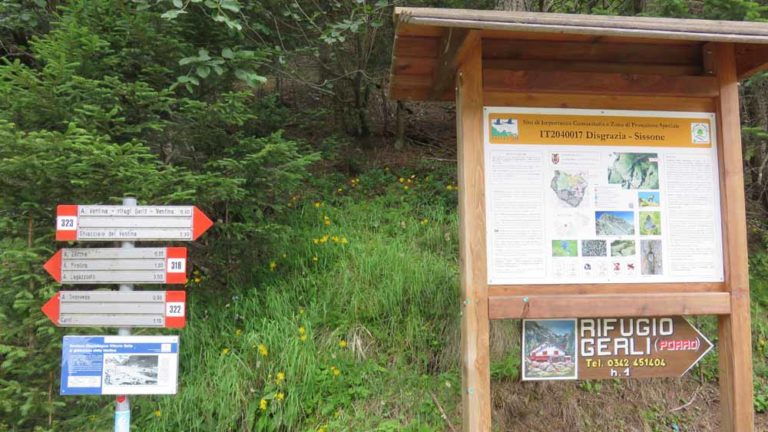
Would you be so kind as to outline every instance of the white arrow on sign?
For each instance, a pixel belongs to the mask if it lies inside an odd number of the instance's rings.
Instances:
[[[212,226],[213,222],[196,206],[132,206],[72,205],[57,205],[56,240],[63,241],[121,241],[162,240],[191,241],[196,239]]]
[[[128,284],[183,284],[187,282],[186,271],[187,250],[183,247],[165,247],[161,248],[136,248],[132,249],[116,248],[92,248],[88,249],[72,248],[65,248],[58,251],[43,267],[58,281],[64,284],[88,284],[105,283]]]
[[[59,327],[147,327],[184,328],[186,320],[185,305],[186,291],[61,291],[56,294],[42,307],[42,311]]]

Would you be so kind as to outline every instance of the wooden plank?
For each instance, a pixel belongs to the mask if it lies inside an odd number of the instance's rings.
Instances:
[[[661,45],[686,45],[696,41],[683,40],[634,37],[610,36],[599,34],[580,34],[558,33],[551,33],[527,31],[491,30],[485,29],[480,31],[483,39],[506,39],[540,41],[557,41],[586,42],[597,43],[601,42],[610,43],[639,43]],[[432,26],[431,28],[439,28]]]
[[[393,57],[394,69],[394,75],[419,75],[431,77],[436,69],[437,64],[437,60],[432,58],[414,57]]]
[[[482,49],[478,39],[469,49],[465,62],[459,66],[456,85],[457,91],[458,185],[460,271],[462,301],[461,322],[462,405],[463,431],[491,431],[491,404],[489,330],[485,225],[482,72]]]
[[[764,71],[768,68],[768,45],[746,44],[741,44],[736,47],[737,67],[737,76],[739,80],[743,80],[756,73]]]
[[[560,294],[564,295],[585,294],[616,294],[671,293],[710,292],[726,292],[726,285],[720,281],[716,283],[687,283],[683,284],[673,283],[660,283],[646,284],[632,283],[580,284],[527,285],[491,285],[488,289],[489,297],[524,295],[553,295]]]
[[[683,19],[588,15],[522,12],[466,10],[459,9],[415,8],[398,8],[395,9],[395,21],[416,25],[469,28],[488,30],[497,30],[590,35],[706,41],[749,43],[768,43],[768,26],[762,23]]]
[[[402,22],[397,23],[396,34],[400,36],[410,36],[421,37],[440,38],[444,31],[444,27],[434,26],[430,26],[414,25]]]
[[[599,73],[532,71],[513,71],[493,69],[485,69],[483,73],[484,90],[489,91],[559,93],[631,95],[647,95],[697,97],[713,97],[717,95],[718,88],[714,77],[699,76],[693,77],[671,77],[659,75],[643,75],[608,73]]]
[[[443,94],[446,89],[454,85],[456,70],[466,56],[470,47],[476,47],[480,40],[479,32],[462,29],[448,29],[442,39],[441,38],[437,67],[433,74],[433,85],[431,95],[433,98]]]
[[[731,300],[729,293],[704,292],[700,293],[612,294],[536,295],[520,296],[489,297],[489,319],[513,319],[530,318],[534,319],[588,317],[616,317],[723,314],[730,312]]]
[[[562,71],[577,72],[599,72],[622,73],[631,73],[643,75],[688,76],[702,75],[702,67],[698,65],[674,65],[631,63],[619,63],[580,61],[536,60],[484,59],[484,66],[489,69],[522,70]]]
[[[546,107],[597,109],[621,109],[687,111],[710,112],[715,112],[714,98],[663,97],[612,95],[584,95],[565,93],[538,93],[522,92],[514,93],[485,91],[484,96],[485,105],[490,106]]]
[[[452,90],[447,90],[445,94],[441,97],[436,99],[430,99],[431,87],[404,87],[395,85],[390,87],[390,98],[396,100],[417,102],[424,101],[453,101],[456,93]]]
[[[730,297],[730,314],[719,316],[719,349],[721,405],[722,416],[721,430],[732,432],[748,432],[754,429],[752,366],[749,280],[747,264],[747,246],[745,205],[739,111],[737,74],[734,44],[714,44],[715,70],[720,88],[720,96],[718,100],[718,133],[721,152],[723,175],[723,189],[722,193],[724,242],[727,252],[726,270],[725,275]]]
[[[582,42],[552,42],[520,41],[497,39],[483,39],[483,46],[484,59],[546,60],[614,63],[700,65],[702,56],[699,44],[665,46],[653,44],[586,43]]]
[[[396,57],[412,57],[437,58],[439,42],[439,38],[419,37],[406,37],[396,36],[393,54]]]

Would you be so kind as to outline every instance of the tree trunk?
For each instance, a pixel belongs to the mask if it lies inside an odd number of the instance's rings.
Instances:
[[[405,136],[406,124],[404,116],[405,112],[404,102],[400,101],[397,101],[396,114],[396,134],[395,139],[394,146],[396,150],[402,150],[405,144]]]

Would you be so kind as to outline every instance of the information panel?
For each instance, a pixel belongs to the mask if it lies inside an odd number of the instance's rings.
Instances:
[[[723,280],[723,263],[715,115],[710,113],[485,107],[484,113],[486,216],[489,284],[635,283],[663,282],[710,282]]]
[[[104,395],[175,394],[177,390],[179,336],[63,336],[60,395]]]

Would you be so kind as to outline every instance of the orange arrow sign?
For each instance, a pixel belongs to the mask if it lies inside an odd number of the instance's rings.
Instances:
[[[157,284],[183,284],[187,282],[186,272],[187,250],[183,247],[163,247],[161,248],[89,248],[85,249],[75,248],[65,248],[58,251],[44,264],[45,270],[58,282],[65,284],[126,283]]]
[[[186,322],[186,291],[60,291],[42,306],[42,312],[58,327],[138,327],[183,328]]]
[[[194,206],[130,206],[108,205],[58,205],[57,209],[56,228],[56,240],[63,241],[148,241],[157,240],[194,241],[214,224],[201,210]]]

